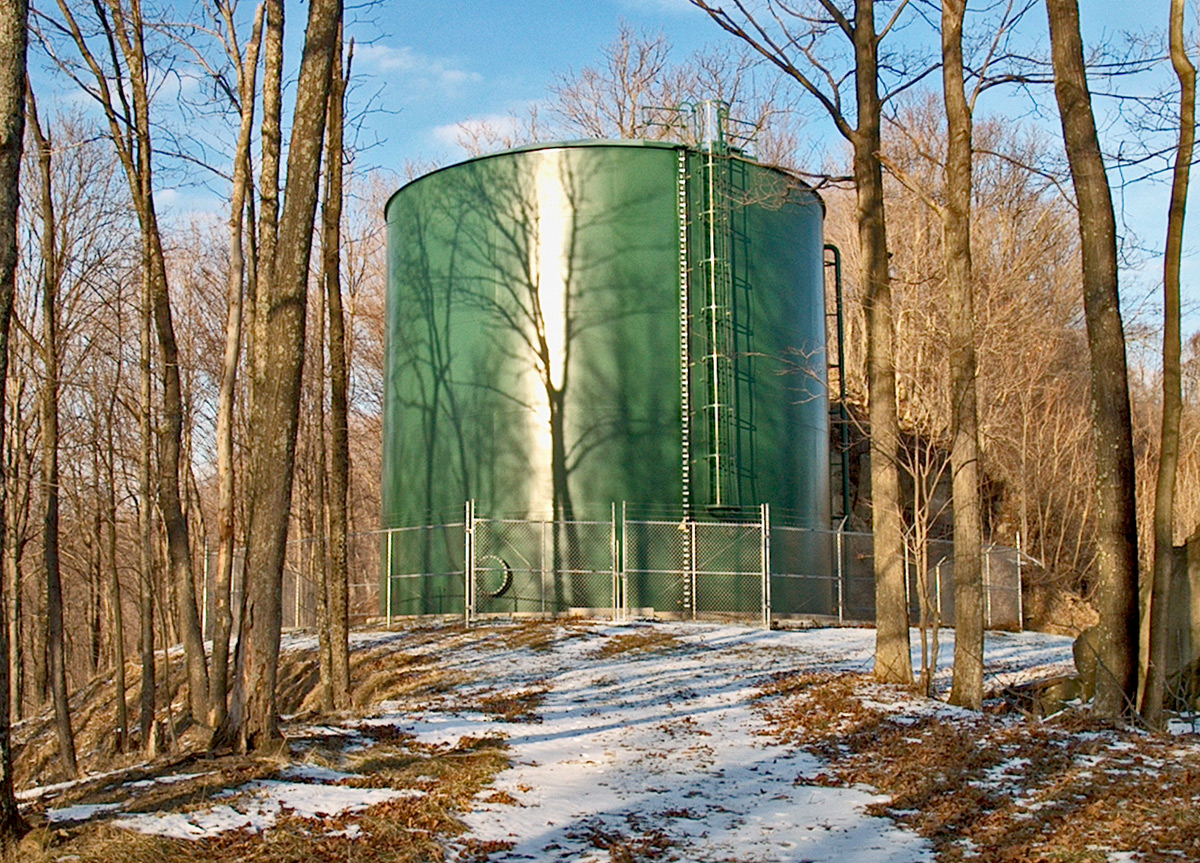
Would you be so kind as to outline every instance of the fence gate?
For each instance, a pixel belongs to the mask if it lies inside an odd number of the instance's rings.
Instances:
[[[689,579],[692,618],[739,619],[763,617],[769,621],[769,549],[763,522],[694,522],[690,523],[692,568]]]
[[[472,513],[469,546],[471,561],[467,620],[484,615],[554,615],[564,613],[616,616],[620,607],[618,578],[619,564],[614,522],[592,521],[541,521],[474,518]]]

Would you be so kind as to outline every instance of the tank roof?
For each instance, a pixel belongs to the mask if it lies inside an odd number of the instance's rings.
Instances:
[[[641,139],[576,139],[533,143],[468,158],[436,168],[404,183],[389,197],[384,207],[385,219],[392,200],[411,185],[441,172],[464,165],[512,155],[546,150],[596,148],[633,148],[701,151],[696,147],[678,142]],[[812,186],[793,172],[779,166],[758,162],[740,153],[732,153],[737,157],[766,169],[776,171],[794,179],[815,195],[824,210],[824,202]]]

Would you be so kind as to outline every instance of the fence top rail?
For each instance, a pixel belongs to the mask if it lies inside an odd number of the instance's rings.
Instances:
[[[551,524],[568,526],[602,526],[608,528],[612,526],[612,522],[608,520],[558,520],[551,518],[503,518],[479,517],[473,520],[475,524],[529,525],[542,525]]]
[[[359,536],[374,536],[403,531],[409,531],[460,528],[466,527],[464,521],[448,522],[433,524],[412,524],[387,527],[366,531],[360,531],[352,535]]]

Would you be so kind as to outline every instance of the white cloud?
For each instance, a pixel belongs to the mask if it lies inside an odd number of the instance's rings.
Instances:
[[[409,46],[395,46],[379,43],[360,45],[355,48],[356,59],[361,61],[378,74],[385,77],[398,77],[403,79],[403,85],[415,95],[432,95],[444,98],[457,96],[462,88],[482,82],[484,78],[480,73],[456,67],[449,59],[430,56],[416,50]]]
[[[513,135],[517,130],[518,126],[516,117],[510,114],[489,114],[465,119],[460,122],[436,126],[432,132],[433,138],[440,144],[454,146],[464,139],[485,138],[483,139],[500,138]]]

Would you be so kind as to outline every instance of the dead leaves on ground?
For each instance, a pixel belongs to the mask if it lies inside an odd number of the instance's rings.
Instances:
[[[876,684],[863,675],[779,674],[761,687],[761,706],[772,735],[783,742],[805,748],[827,760],[828,772],[803,780],[818,784],[867,784],[891,796],[889,803],[872,806],[873,814],[889,815],[931,840],[940,861],[970,860],[985,863],[1087,863],[1107,860],[1106,850],[1131,850],[1148,863],[1200,858],[1200,749],[1193,739],[1156,736],[1094,722],[1078,709],[1041,722],[1014,715],[974,714],[912,700],[909,692]]]

